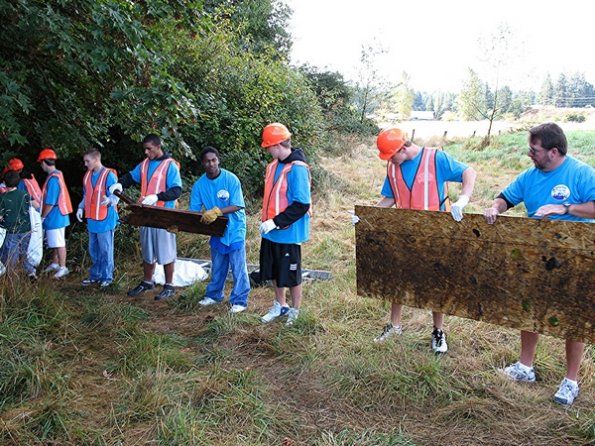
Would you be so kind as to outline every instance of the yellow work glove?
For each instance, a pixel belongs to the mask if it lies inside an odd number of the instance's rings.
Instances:
[[[205,211],[202,215],[200,222],[204,224],[212,224],[217,218],[218,217],[224,215],[218,207],[213,207],[212,209]]]

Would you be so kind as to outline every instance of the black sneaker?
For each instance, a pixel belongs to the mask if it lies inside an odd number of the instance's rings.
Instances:
[[[154,299],[157,301],[163,300],[167,300],[174,296],[175,294],[175,288],[171,285],[166,285],[168,284],[164,285],[162,291],[156,295]]]
[[[155,284],[151,282],[141,281],[139,285],[136,287],[128,291],[127,295],[130,297],[135,297],[143,293],[148,290],[154,289],[155,288]]]
[[[446,334],[441,330],[434,328],[432,334],[432,342],[431,342],[433,353],[447,353],[448,347],[446,340]]]

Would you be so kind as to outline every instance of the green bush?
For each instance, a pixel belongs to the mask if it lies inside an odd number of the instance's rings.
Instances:
[[[565,116],[565,121],[568,122],[574,122],[581,123],[586,121],[586,118],[584,114],[576,113],[570,113]]]

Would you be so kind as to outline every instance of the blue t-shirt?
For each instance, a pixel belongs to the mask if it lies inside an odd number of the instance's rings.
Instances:
[[[182,182],[180,172],[174,161],[172,161],[169,165],[167,172],[166,183],[166,190],[175,187],[182,187]],[[147,180],[150,180],[155,170],[164,159],[158,160],[149,160],[148,175]],[[141,172],[140,168],[141,164],[140,162],[130,174],[135,182],[139,184],[141,183]],[[164,207],[169,208],[175,208],[175,199],[170,201],[166,201]]]
[[[469,166],[456,160],[452,156],[441,150],[437,150],[435,159],[436,161],[436,174],[440,201],[443,202],[445,197],[444,186],[444,182],[462,182],[462,177],[463,173]],[[411,189],[417,172],[422,158],[424,148],[420,151],[416,157],[411,160],[407,160],[400,165],[403,177],[407,187]],[[388,198],[394,198],[393,193],[388,176],[385,179],[381,192],[381,195]],[[445,204],[441,203],[440,210],[445,210]]]
[[[565,203],[574,204],[581,204],[595,200],[595,169],[588,165],[570,156],[566,156],[562,164],[552,171],[545,172],[533,166],[521,173],[502,193],[509,202],[514,205],[524,202],[529,217],[534,217],[535,212],[543,205],[554,204],[560,205]],[[550,215],[551,220],[560,220],[593,222],[594,220],[567,214],[565,215]]]
[[[47,192],[44,203],[50,205],[54,206],[50,212],[45,218],[43,224],[43,228],[47,230],[63,228],[70,225],[69,214],[62,215],[58,205],[58,200],[60,192],[60,186],[59,179],[54,176],[49,179],[47,186]],[[57,169],[56,172],[60,172]]]
[[[304,204],[311,204],[310,183],[309,171],[306,166],[294,164],[287,175],[287,195],[288,205],[297,202]],[[285,229],[274,229],[267,234],[263,234],[262,237],[276,243],[287,244],[297,244],[309,240],[310,218],[309,212]],[[285,166],[285,163],[278,163],[273,181],[277,181],[278,177]]]
[[[118,222],[118,215],[116,210],[113,206],[108,206],[107,217],[103,220],[95,220],[86,215],[88,230],[91,233],[101,233],[114,230]],[[106,179],[105,190],[105,195],[110,196],[109,187],[117,182],[117,179],[113,172],[109,172]],[[92,173],[91,180],[92,187],[94,188],[101,173],[105,167],[103,167],[98,171]],[[84,209],[86,197],[85,193],[85,189],[83,186],[83,198],[78,207]]]
[[[231,250],[242,248],[246,238],[246,223],[245,204],[240,182],[236,175],[225,169],[220,169],[220,173],[216,178],[210,179],[205,173],[200,177],[193,186],[190,199],[190,210],[200,212],[204,206],[206,211],[216,206],[220,209],[230,206],[237,206],[241,209],[226,215],[228,218],[228,224],[222,237],[211,237],[211,246],[221,251],[227,251],[222,245],[231,248]]]

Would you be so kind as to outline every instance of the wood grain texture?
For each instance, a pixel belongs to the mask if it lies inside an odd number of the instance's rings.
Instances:
[[[456,223],[448,213],[355,206],[360,220],[356,227],[357,294],[390,300],[414,307],[428,309],[462,317],[569,339],[595,342],[595,224],[499,216],[495,225],[487,225],[482,215],[466,214],[462,222]]]
[[[200,223],[201,213],[160,207],[143,205],[136,203],[126,202],[125,208],[120,213],[120,221],[125,224],[166,229],[171,232],[177,232],[179,231],[214,236],[223,236],[228,221],[228,217],[219,217],[210,225]]]

